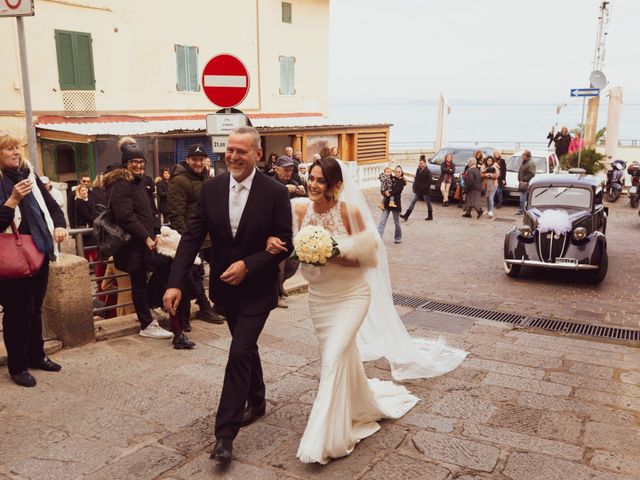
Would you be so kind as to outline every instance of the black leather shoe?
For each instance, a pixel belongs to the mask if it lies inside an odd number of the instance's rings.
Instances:
[[[183,318],[181,321],[182,330],[186,332],[191,332],[192,329],[191,324],[189,318]]]
[[[174,336],[172,343],[174,349],[192,349],[196,344],[188,339],[186,335],[182,334],[179,336]]]
[[[243,414],[241,421],[241,427],[248,426],[259,418],[265,415],[266,411],[266,402],[264,402],[257,406],[247,406]]]
[[[232,453],[233,447],[232,440],[224,437],[217,440],[213,450],[210,455],[210,458],[219,462],[229,464],[232,460]]]
[[[36,379],[27,371],[17,374],[12,374],[11,379],[17,384],[21,386],[28,387],[36,387],[37,383]]]
[[[216,324],[220,324],[224,323],[224,318],[219,315],[210,307],[201,308],[195,317],[198,319],[210,323]]]
[[[45,356],[40,362],[29,364],[29,368],[32,368],[52,372],[57,372],[61,370],[62,366],[54,362]]]

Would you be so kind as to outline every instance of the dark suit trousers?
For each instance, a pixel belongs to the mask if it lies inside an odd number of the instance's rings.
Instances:
[[[225,305],[225,312],[232,339],[224,380],[222,392],[216,417],[215,434],[218,439],[225,437],[233,440],[238,434],[242,417],[246,404],[254,406],[260,405],[265,400],[265,387],[257,342],[270,311],[257,315],[245,315],[239,312],[236,306],[230,308]]]
[[[28,370],[29,364],[37,363],[43,359],[45,355],[43,348],[41,305],[47,290],[49,267],[48,258],[45,258],[45,262],[38,273],[31,277],[12,280],[4,280],[0,282],[0,303],[4,308],[3,323],[3,335],[8,357],[8,367],[10,374],[18,374]]]

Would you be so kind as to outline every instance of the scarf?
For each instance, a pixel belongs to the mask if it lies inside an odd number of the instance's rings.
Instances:
[[[23,219],[27,224],[31,236],[38,250],[46,254],[52,253],[54,249],[53,241],[42,212],[33,193],[30,193],[23,198],[19,204]],[[2,188],[5,198],[5,202],[8,199],[15,184],[27,178],[30,173],[30,170],[15,170],[3,169]],[[37,184],[32,188],[39,188]]]

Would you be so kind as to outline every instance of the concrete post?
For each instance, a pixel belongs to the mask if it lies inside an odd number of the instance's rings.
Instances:
[[[47,292],[43,305],[43,313],[45,330],[54,334],[64,347],[78,346],[95,341],[92,294],[88,267],[86,259],[71,254],[61,253],[58,261],[50,264],[49,282]]]

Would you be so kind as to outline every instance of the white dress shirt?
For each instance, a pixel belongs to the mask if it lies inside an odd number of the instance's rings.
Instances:
[[[245,179],[241,182],[237,182],[230,174],[229,197],[229,218],[233,237],[235,237],[249,194],[256,172],[255,168],[252,173]]]

